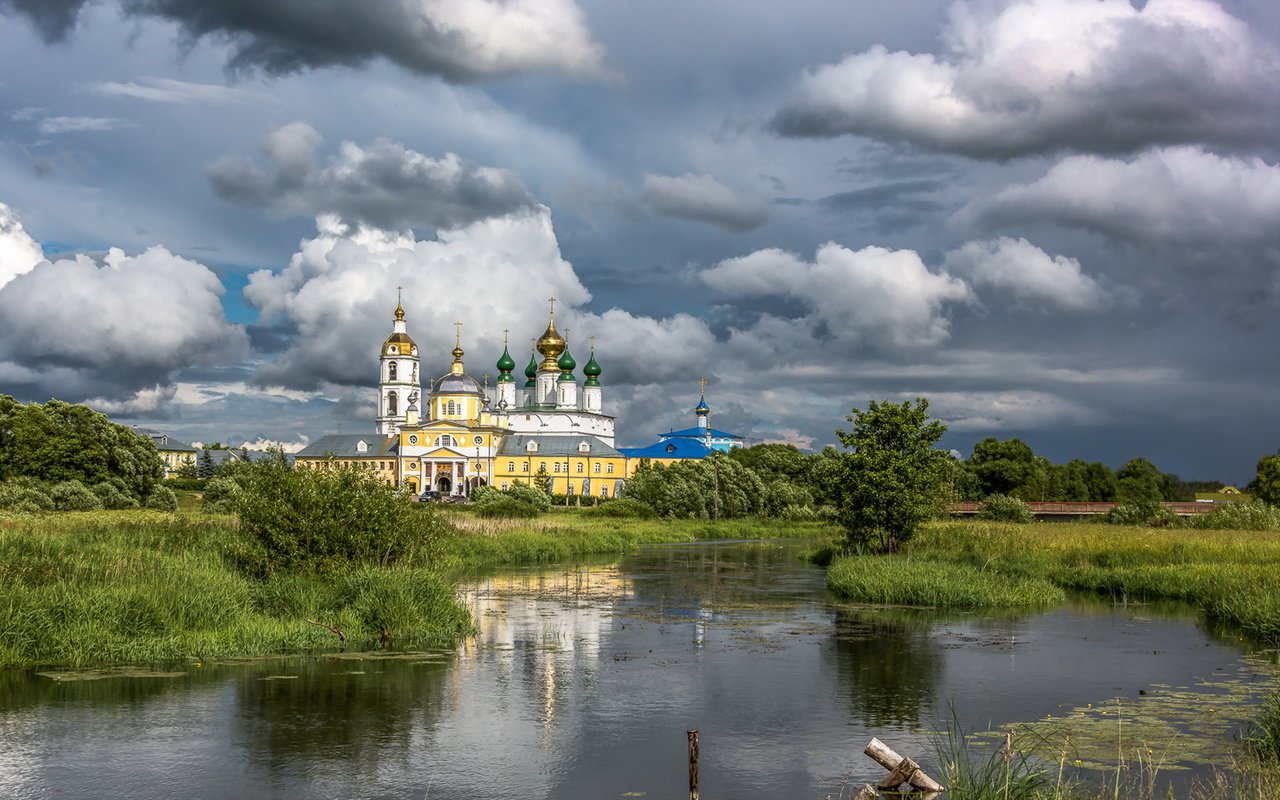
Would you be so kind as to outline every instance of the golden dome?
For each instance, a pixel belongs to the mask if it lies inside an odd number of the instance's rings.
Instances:
[[[539,367],[539,371],[559,371],[558,358],[566,348],[566,343],[556,329],[552,319],[542,337],[537,340],[536,349],[544,358]]]
[[[416,355],[416,344],[407,333],[399,332],[393,332],[385,341],[382,348],[382,355],[392,354],[391,347],[396,346],[395,355]]]

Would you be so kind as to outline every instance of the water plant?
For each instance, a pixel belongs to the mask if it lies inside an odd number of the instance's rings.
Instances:
[[[966,564],[936,561],[908,556],[880,556],[869,555],[838,558],[828,569],[827,585],[837,595],[848,600],[871,603],[928,606],[938,608],[1044,607],[1061,603],[1065,598],[1062,590],[1043,578],[1023,575],[1007,575]]]

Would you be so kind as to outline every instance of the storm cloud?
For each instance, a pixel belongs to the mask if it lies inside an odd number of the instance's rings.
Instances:
[[[269,163],[264,170],[242,157],[230,157],[213,164],[206,173],[217,194],[230,201],[286,215],[314,216],[325,213],[337,214],[345,223],[395,230],[406,227],[439,229],[463,227],[473,222],[533,207],[534,201],[522,181],[511,171],[468,164],[451,152],[436,160],[381,138],[365,148],[349,141],[342,143],[337,154],[322,168],[316,162],[316,153],[321,141],[320,133],[306,123],[294,122],[267,135],[262,146]]]
[[[198,0],[118,0],[119,11],[130,17],[159,19],[175,24],[189,44],[208,38],[228,47],[228,69],[234,72],[260,71],[280,75],[327,67],[358,67],[380,57],[414,72],[462,82],[533,71],[590,79],[605,77],[602,48],[594,42],[573,0],[453,0],[447,3],[398,0],[230,0],[209,3]],[[26,16],[49,42],[67,38],[89,0],[0,0],[0,8]]]
[[[644,177],[643,191],[644,199],[655,212],[667,216],[709,223],[730,231],[742,232],[752,230],[766,223],[770,217],[768,207],[760,198],[737,192],[706,174],[685,174],[681,176],[668,176],[649,174]]]

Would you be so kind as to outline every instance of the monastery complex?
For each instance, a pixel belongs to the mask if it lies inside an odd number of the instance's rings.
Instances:
[[[465,371],[460,329],[456,332],[449,371],[424,384],[421,351],[408,332],[403,306],[396,304],[393,327],[379,352],[378,413],[373,433],[326,435],[295,455],[299,468],[331,469],[346,465],[372,471],[384,480],[415,494],[434,489],[446,496],[466,496],[479,485],[507,489],[517,481],[533,484],[553,494],[606,498],[617,496],[642,459],[663,463],[705,456],[744,445],[741,437],[713,429],[704,393],[694,410],[697,424],[692,428],[659,435],[659,442],[644,448],[616,448],[613,416],[605,413],[602,371],[593,347],[578,383],[577,363],[555,325],[553,302],[548,326],[535,345],[520,387],[514,373],[517,366],[506,345],[496,365],[499,374],[494,388],[482,384]]]

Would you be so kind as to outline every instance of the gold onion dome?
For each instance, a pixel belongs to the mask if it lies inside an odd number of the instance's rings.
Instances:
[[[552,319],[543,335],[536,342],[536,351],[544,357],[538,369],[545,371],[555,371],[559,369],[557,361],[559,357],[566,349],[566,343],[555,328],[554,321]]]

